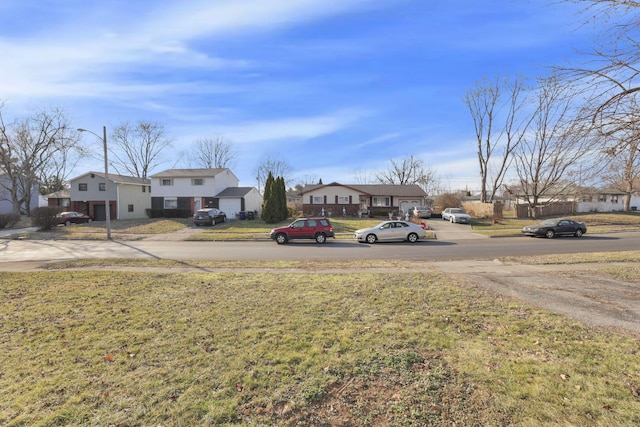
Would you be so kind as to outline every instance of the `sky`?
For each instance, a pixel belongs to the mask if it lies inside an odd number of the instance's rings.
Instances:
[[[575,5],[545,0],[112,0],[103,3],[80,0],[1,0],[0,5],[0,99],[5,117],[23,117],[34,107],[62,107],[74,126],[102,134],[102,127],[111,128],[125,122],[151,121],[162,124],[173,142],[151,174],[171,168],[190,168],[185,155],[199,138],[222,138],[231,143],[237,154],[231,168],[242,186],[256,186],[256,168],[267,157],[284,161],[292,167],[288,181],[354,184],[390,167],[391,161],[413,156],[437,173],[445,189],[478,191],[480,182],[472,117],[462,98],[482,78],[519,75],[534,77],[548,74],[551,67],[571,60],[594,39],[588,27],[582,26]],[[101,168],[101,158],[88,158],[77,165],[71,177]],[[101,152],[101,141],[85,133],[84,141]]]

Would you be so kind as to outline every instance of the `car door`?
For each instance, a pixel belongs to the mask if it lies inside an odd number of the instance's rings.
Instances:
[[[393,234],[393,224],[392,222],[388,222],[380,226],[376,232],[376,235],[379,241],[387,241],[391,239]]]
[[[290,226],[287,234],[289,239],[302,238],[305,228],[305,220],[298,220],[293,222]]]
[[[393,233],[393,240],[405,240],[407,236],[408,232],[408,227],[406,223],[401,222],[397,221],[399,222],[394,222]]]
[[[565,220],[561,220],[560,222],[559,220],[557,234],[573,234],[573,227],[571,223],[571,221]]]

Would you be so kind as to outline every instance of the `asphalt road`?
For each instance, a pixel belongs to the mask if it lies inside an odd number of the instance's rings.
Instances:
[[[584,264],[561,266],[533,266],[497,261],[500,257],[597,252],[610,252],[640,249],[640,232],[589,234],[579,238],[561,238],[551,239],[522,237],[488,238],[473,234],[467,226],[439,224],[435,223],[437,239],[414,243],[391,243],[363,244],[348,240],[331,240],[321,245],[311,241],[295,241],[285,245],[277,245],[274,241],[196,242],[180,240],[186,236],[155,236],[153,240],[131,241],[85,241],[15,240],[0,237],[0,271],[24,271],[36,269],[46,262],[87,258],[124,258],[194,260],[325,260],[392,259],[416,261],[416,271],[439,271],[475,286],[479,286],[553,311],[595,326],[630,331],[640,337],[640,285],[598,273],[599,266]]]
[[[0,238],[0,271],[3,263],[26,261],[53,261],[86,258],[128,258],[216,260],[296,260],[391,259],[425,261],[468,260],[489,260],[506,256],[526,256],[546,254],[563,254],[583,252],[601,252],[636,250],[640,248],[640,232],[626,232],[624,233],[588,234],[581,238],[562,238],[550,239],[521,237],[495,238],[459,237],[445,241],[446,237],[414,243],[391,243],[363,244],[348,240],[330,239],[323,245],[310,241],[293,241],[285,245],[278,245],[272,241],[201,242],[166,240],[118,241],[13,240]]]

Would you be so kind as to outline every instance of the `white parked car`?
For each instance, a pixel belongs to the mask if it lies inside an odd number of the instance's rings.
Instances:
[[[471,216],[466,213],[464,209],[458,208],[447,208],[441,212],[442,220],[447,220],[453,223],[463,223],[470,224]]]
[[[426,232],[421,226],[409,222],[397,220],[391,221],[384,221],[373,227],[364,229],[355,230],[355,239],[359,242],[366,242],[372,244],[377,242],[390,241],[408,241],[412,243],[426,238]]]

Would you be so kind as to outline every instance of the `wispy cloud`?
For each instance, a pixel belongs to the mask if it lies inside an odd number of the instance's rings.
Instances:
[[[232,126],[215,127],[235,142],[240,144],[255,143],[267,143],[275,141],[297,140],[302,141],[328,135],[345,129],[370,115],[366,110],[342,110],[332,113],[318,116],[281,118],[282,119],[238,123]]]

